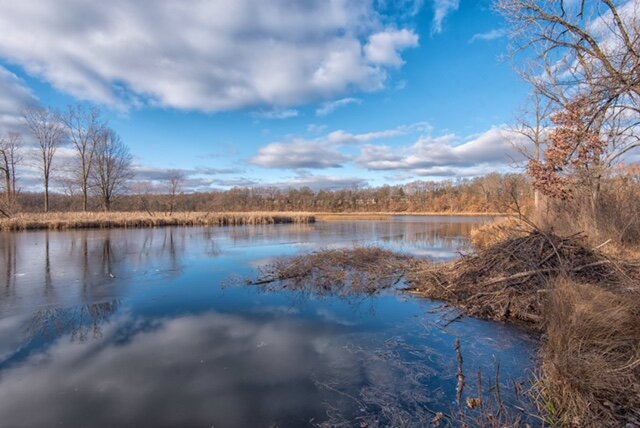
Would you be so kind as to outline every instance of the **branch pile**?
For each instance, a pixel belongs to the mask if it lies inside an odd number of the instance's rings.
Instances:
[[[473,254],[465,256],[455,262],[442,265],[424,263],[408,273],[407,278],[412,292],[431,298],[444,300],[463,309],[467,314],[484,318],[502,320],[510,319],[536,323],[541,321],[541,307],[551,279],[562,276],[584,283],[591,283],[618,289],[629,283],[629,272],[589,247],[581,234],[564,237],[535,230],[527,235],[511,238]]]

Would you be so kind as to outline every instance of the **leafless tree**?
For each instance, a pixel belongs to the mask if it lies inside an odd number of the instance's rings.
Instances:
[[[622,159],[629,151],[640,148],[640,4],[637,0],[619,1],[608,0],[578,1],[548,0],[496,0],[497,9],[503,14],[511,25],[512,50],[514,54],[525,52],[524,58],[528,58],[520,69],[524,78],[532,84],[537,94],[546,98],[548,117],[571,109],[576,102],[587,100],[589,108],[586,112],[585,122],[590,132],[598,134],[607,144],[605,151],[599,155],[601,165],[605,171]],[[576,156],[583,148],[579,141],[570,156]],[[592,182],[598,187],[598,178]]]
[[[93,182],[102,202],[103,210],[109,211],[114,198],[123,193],[126,189],[127,182],[133,175],[131,166],[132,158],[129,149],[122,141],[118,134],[113,130],[109,128],[104,128],[98,137],[96,142],[95,157],[91,171]]]
[[[0,137],[0,172],[4,179],[4,187],[6,203],[9,204],[13,201],[17,192],[16,185],[16,167],[22,160],[22,152],[21,154],[23,140],[20,134],[15,132],[11,132],[4,136]]]
[[[64,115],[62,115],[62,120],[66,127],[69,139],[76,149],[79,168],[74,174],[82,192],[82,208],[84,212],[88,210],[89,185],[91,170],[95,155],[98,137],[100,136],[101,129],[105,126],[102,122],[100,116],[100,110],[94,107],[87,107],[83,105],[74,106],[70,105]]]
[[[510,130],[515,137],[512,142],[516,150],[522,154],[527,161],[541,161],[542,151],[545,145],[549,129],[551,125],[550,121],[552,108],[552,104],[548,99],[535,90],[524,110],[519,113],[514,126],[510,127]],[[537,187],[534,191],[534,205],[537,209],[540,205],[540,193]]]
[[[61,120],[59,113],[39,106],[27,108],[23,113],[24,120],[35,138],[39,149],[39,167],[43,173],[44,195],[44,211],[49,212],[49,188],[54,156],[58,148],[65,141],[66,135],[65,128]]]
[[[170,215],[172,215],[176,205],[177,199],[178,194],[182,191],[182,187],[184,183],[184,175],[181,171],[177,170],[170,170],[168,179],[169,191],[169,209]]]

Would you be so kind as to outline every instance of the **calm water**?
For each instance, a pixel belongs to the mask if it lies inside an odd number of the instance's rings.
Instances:
[[[68,426],[72,427],[163,426],[228,427],[309,426],[346,421],[348,426],[358,426],[361,420],[382,425],[396,425],[401,418],[418,426],[435,411],[450,412],[455,406],[456,370],[454,344],[460,338],[470,387],[479,368],[491,378],[498,361],[507,399],[513,398],[508,385],[524,380],[533,365],[534,342],[521,331],[498,324],[467,318],[446,325],[453,315],[440,309],[440,303],[411,298],[391,291],[375,297],[322,297],[292,292],[268,292],[230,280],[255,276],[255,268],[277,257],[316,249],[359,244],[374,244],[440,261],[454,257],[464,246],[474,218],[409,218],[381,222],[352,222],[224,228],[181,228],[8,233],[0,234],[0,427]]]

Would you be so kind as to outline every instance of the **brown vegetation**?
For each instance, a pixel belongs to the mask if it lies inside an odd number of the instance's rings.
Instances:
[[[71,213],[21,214],[8,219],[0,219],[0,230],[19,230],[42,229],[59,230],[81,228],[126,228],[172,226],[227,226],[273,224],[288,223],[312,223],[316,220],[313,215],[302,213],[265,213],[261,212],[247,213],[219,213],[199,212],[149,215],[149,213],[137,212],[112,212],[96,213],[92,212],[84,213]]]
[[[257,280],[248,281],[248,284],[269,287],[272,283],[278,289],[309,291],[314,293],[338,295],[373,294],[381,290],[392,287],[401,281],[405,273],[413,264],[413,258],[374,247],[353,247],[355,248],[324,250],[278,260],[261,268]]]
[[[269,187],[237,188],[195,193],[178,193],[178,188],[174,188],[171,181],[176,171],[171,171],[165,187],[158,183],[141,183],[129,189],[129,194],[118,195],[112,202],[112,210],[118,211],[182,212],[187,211],[239,212],[262,211],[287,212],[291,211],[333,213],[407,213],[431,213],[441,215],[464,213],[470,215],[478,214],[489,215],[506,212],[516,195],[521,206],[530,207],[533,202],[533,188],[525,177],[517,174],[501,175],[497,173],[478,178],[440,181],[418,181],[404,185],[334,190],[313,190],[309,188],[281,188]],[[83,209],[83,196],[70,191],[68,195],[50,193],[50,210],[55,211],[79,211]],[[18,197],[16,210],[24,212],[41,212],[42,194],[22,192]],[[102,210],[100,198],[95,194],[88,203],[91,210]]]
[[[583,197],[577,197],[571,201],[548,200],[545,207],[537,213],[534,220],[541,227],[568,234],[580,232],[587,233],[592,245],[596,246],[608,242],[602,249],[619,251],[632,250],[640,244],[640,187],[640,168],[636,167],[622,167],[617,170],[615,176],[603,181],[593,205]]]
[[[503,320],[509,319],[536,323],[540,321],[545,292],[552,280],[560,275],[566,275],[579,281],[594,283],[609,287],[618,287],[626,281],[628,276],[623,267],[617,265],[603,255],[589,248],[581,235],[562,237],[536,230],[524,236],[513,237],[473,254],[465,256],[453,263],[442,265],[425,264],[408,275],[408,281],[415,293],[449,302],[464,309],[468,314],[484,318]]]
[[[510,229],[503,226],[502,231],[507,237],[453,263],[442,265],[423,265],[409,277],[410,284],[420,295],[444,300],[470,314],[486,318],[520,322],[542,333],[541,374],[533,393],[549,425],[587,427],[639,425],[640,377],[640,261],[620,259],[619,251],[616,259],[608,257],[601,249],[594,249],[583,235],[560,236],[535,229],[526,235],[521,228]]]
[[[549,422],[557,425],[581,427],[624,426],[640,426],[640,303],[636,289],[634,294],[607,290],[597,285],[578,282],[559,277],[547,298],[544,310],[544,322],[546,337],[542,350],[542,375],[538,387],[539,397],[545,411],[549,416]]]

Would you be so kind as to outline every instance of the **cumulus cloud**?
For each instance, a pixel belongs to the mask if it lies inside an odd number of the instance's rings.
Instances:
[[[338,152],[335,147],[331,147],[321,142],[301,139],[297,139],[289,143],[272,143],[260,149],[258,155],[251,160],[251,163],[268,168],[288,168],[292,169],[303,168],[308,168],[321,169],[326,168],[341,167],[343,163],[350,158]]]
[[[349,97],[323,103],[315,112],[317,116],[326,116],[332,113],[339,108],[347,106],[351,104],[360,104],[361,100],[357,98]]]
[[[431,33],[432,35],[437,34],[442,32],[443,26],[444,21],[448,15],[458,10],[459,6],[459,0],[434,0],[433,9],[434,7],[434,17],[433,17]]]
[[[402,65],[401,50],[417,45],[417,35],[411,30],[386,27],[372,3],[349,0],[292,2],[288,0],[257,2],[249,0],[226,0],[211,2],[188,0],[179,2],[154,0],[97,2],[32,0],[28,2],[3,2],[0,6],[0,56],[73,96],[123,108],[142,103],[164,107],[211,112],[263,106],[289,106],[360,90],[368,91],[383,88],[387,79],[387,68]]]
[[[405,29],[398,31],[392,30],[373,34],[364,48],[366,56],[372,63],[386,66],[399,67],[404,63],[399,54],[400,51],[410,47],[416,47],[418,44],[418,36],[412,31]]]
[[[358,165],[369,170],[388,171],[410,171],[416,175],[431,176],[477,175],[499,168],[504,168],[520,157],[519,152],[513,148],[513,141],[517,136],[506,130],[498,127],[494,127],[486,132],[464,140],[454,134],[446,134],[438,137],[424,136],[418,139],[416,143],[407,147],[397,148],[381,145],[365,145],[357,159]]]
[[[256,165],[268,168],[281,168],[292,169],[307,168],[318,169],[342,167],[344,163],[352,158],[339,152],[339,148],[346,145],[354,145],[406,135],[413,132],[421,132],[431,127],[422,121],[414,124],[401,126],[393,129],[357,134],[350,133],[343,130],[334,131],[326,135],[312,140],[297,138],[285,143],[279,142],[272,143],[260,149],[258,155],[249,161]]]
[[[477,41],[492,41],[506,36],[506,29],[494,29],[487,32],[474,34],[469,40],[470,43],[473,43]]]
[[[20,113],[27,105],[35,103],[36,99],[33,93],[29,90],[24,81],[4,67],[0,66],[0,132],[18,130],[21,126],[21,120]]]

